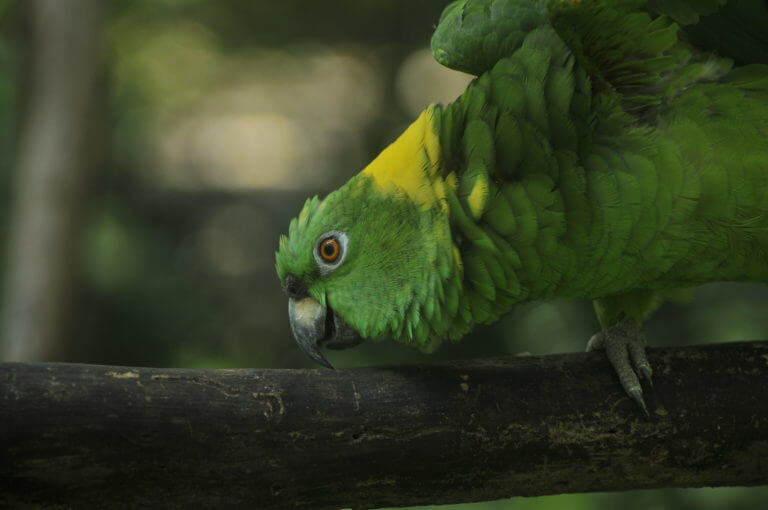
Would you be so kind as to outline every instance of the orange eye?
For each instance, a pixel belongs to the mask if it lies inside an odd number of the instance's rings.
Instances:
[[[320,257],[325,261],[331,263],[336,261],[339,257],[341,249],[338,241],[334,238],[327,238],[321,242],[318,249]]]

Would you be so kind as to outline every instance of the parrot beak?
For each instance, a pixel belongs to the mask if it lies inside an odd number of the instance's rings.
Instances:
[[[325,307],[312,297],[289,298],[289,317],[292,331],[300,349],[316,362],[328,368],[334,368],[321,352],[321,347],[326,347],[332,349],[344,349],[359,344],[361,339],[355,330],[346,325],[343,320],[328,307]]]

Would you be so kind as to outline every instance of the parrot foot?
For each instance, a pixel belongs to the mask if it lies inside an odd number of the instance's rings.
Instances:
[[[621,384],[625,391],[640,407],[648,418],[648,411],[643,398],[643,392],[638,375],[644,377],[652,387],[652,375],[653,371],[647,359],[645,350],[646,346],[646,339],[640,332],[638,326],[631,322],[625,321],[613,325],[592,336],[587,345],[586,350],[588,352],[599,349],[604,349],[611,364],[619,377]]]

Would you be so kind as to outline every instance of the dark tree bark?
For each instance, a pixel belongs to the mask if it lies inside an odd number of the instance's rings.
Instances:
[[[87,507],[155,507],[354,508],[460,502],[561,493],[655,488],[767,484],[768,476],[768,341],[650,350],[650,359],[656,369],[655,388],[646,392],[651,418],[647,420],[623,393],[603,354],[597,353],[477,360],[419,366],[341,370],[190,370],[59,364],[0,363],[0,506],[32,505]]]

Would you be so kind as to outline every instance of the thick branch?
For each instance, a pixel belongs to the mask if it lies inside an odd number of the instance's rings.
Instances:
[[[0,506],[68,504],[75,506],[186,507],[330,508],[460,502],[558,493],[652,488],[767,484],[768,475],[768,342],[650,350],[650,358],[656,369],[655,388],[647,394],[653,418],[648,422],[621,390],[602,353],[478,360],[421,366],[340,370],[192,370],[21,363],[0,363]]]

